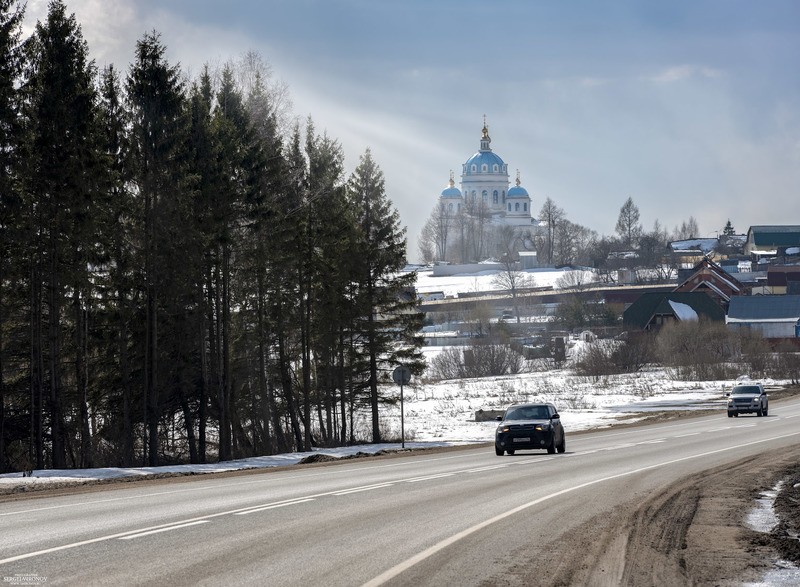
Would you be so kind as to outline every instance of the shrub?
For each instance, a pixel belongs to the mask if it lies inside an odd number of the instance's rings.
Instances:
[[[451,347],[445,350],[432,360],[429,369],[429,375],[434,380],[471,378],[515,374],[520,373],[523,369],[525,362],[521,354],[515,351],[508,345],[489,343],[485,344],[473,345],[467,348]]]

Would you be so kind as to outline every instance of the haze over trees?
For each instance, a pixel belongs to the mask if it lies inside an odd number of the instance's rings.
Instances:
[[[112,66],[97,72],[78,22],[55,0],[29,40],[21,37],[21,4],[0,0],[0,471],[34,468],[151,465],[180,461],[201,462],[382,439],[379,411],[388,400],[381,385],[399,362],[420,371],[419,316],[405,275],[405,237],[376,161],[367,150],[352,177],[346,177],[340,143],[315,129],[311,118],[302,126],[288,117],[286,87],[272,82],[265,62],[252,52],[212,73],[207,67],[197,79],[187,79],[177,65],[169,62],[159,33],[145,33],[135,46],[135,60],[124,73]]]
[[[602,236],[592,229],[570,221],[567,212],[550,197],[545,197],[535,223],[529,227],[517,227],[494,222],[481,206],[481,201],[468,198],[458,212],[449,212],[442,201],[437,204],[423,228],[419,242],[419,253],[423,262],[430,263],[441,260],[459,263],[472,263],[490,259],[505,265],[510,258],[516,260],[521,251],[536,251],[539,264],[546,266],[572,266],[592,268],[600,281],[613,281],[616,269],[631,269],[637,281],[664,281],[673,278],[677,272],[676,260],[667,245],[672,241],[690,240],[700,237],[700,230],[696,220],[691,216],[670,232],[656,219],[650,231],[643,228],[639,210],[632,197],[628,197],[620,209],[616,226],[616,236]],[[736,234],[729,220],[722,232],[723,236]],[[503,287],[511,291],[513,287]]]

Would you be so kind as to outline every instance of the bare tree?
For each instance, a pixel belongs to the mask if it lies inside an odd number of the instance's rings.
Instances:
[[[468,259],[475,261],[479,261],[483,259],[486,253],[487,229],[491,219],[491,213],[486,202],[482,198],[468,197],[465,201],[463,218],[465,231],[464,237],[466,240],[464,243]]]
[[[430,242],[430,247],[434,250],[437,260],[447,260],[449,239],[451,226],[454,225],[455,215],[444,202],[439,202],[432,211],[430,216],[423,229],[423,234]]]
[[[547,264],[552,264],[554,256],[554,244],[556,237],[556,227],[561,221],[565,219],[565,212],[552,201],[550,197],[547,197],[540,211],[539,215],[540,221],[544,223],[545,227],[545,233],[540,240],[539,257],[545,259]]]
[[[237,59],[227,64],[234,73],[239,88],[248,101],[248,109],[255,118],[273,116],[279,136],[289,136],[294,122],[292,114],[293,106],[288,84],[282,80],[276,79],[271,65],[258,51],[248,50]],[[258,105],[268,104],[268,111],[259,111]]]
[[[436,256],[434,245],[433,229],[430,217],[423,227],[418,242],[418,251],[422,262],[427,264],[431,263],[435,260]]]
[[[686,240],[699,237],[700,231],[697,221],[691,215],[688,220],[683,222],[680,226],[675,229],[672,235],[672,240]]]
[[[639,221],[640,215],[638,208],[634,203],[631,197],[628,198],[621,208],[616,226],[616,231],[623,243],[629,247],[635,246],[642,233],[642,228]]]
[[[579,264],[591,264],[591,251],[593,244],[597,239],[597,233],[581,225],[563,219],[557,226],[555,232],[555,241],[553,245],[553,258],[556,265]]]
[[[597,281],[596,276],[592,271],[583,270],[577,269],[579,270],[566,271],[561,277],[556,280],[556,285],[559,289],[572,290],[578,291],[582,289],[587,285],[593,282]]]
[[[532,276],[519,270],[518,265],[518,255],[510,251],[502,256],[500,260],[504,268],[492,279],[495,285],[508,292],[511,296],[516,322],[520,324],[520,317],[518,299],[519,290],[522,288],[530,288],[534,286],[534,280]]]

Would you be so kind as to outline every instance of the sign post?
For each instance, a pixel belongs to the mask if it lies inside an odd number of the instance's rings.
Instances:
[[[409,383],[411,378],[411,372],[409,368],[404,365],[400,365],[393,371],[393,379],[395,383],[399,384],[400,388],[401,427],[401,448],[405,448],[404,421],[404,408],[403,385]]]

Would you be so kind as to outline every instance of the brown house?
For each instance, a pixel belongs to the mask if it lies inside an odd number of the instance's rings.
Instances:
[[[730,301],[731,297],[746,294],[745,286],[718,265],[706,257],[695,266],[692,274],[675,288],[674,292],[704,292],[726,310]]]

